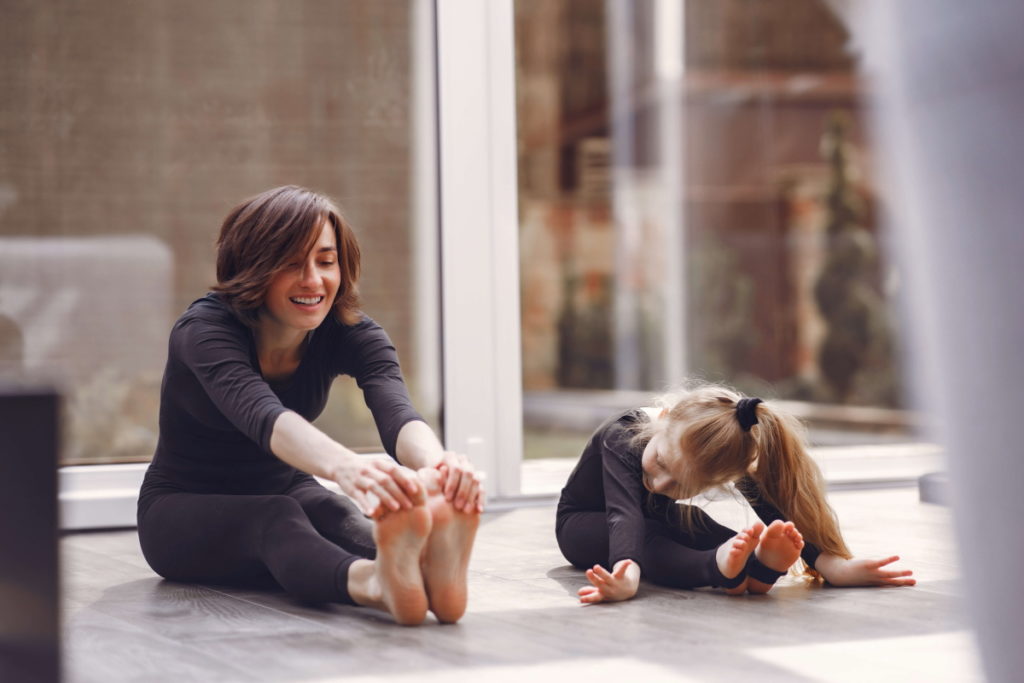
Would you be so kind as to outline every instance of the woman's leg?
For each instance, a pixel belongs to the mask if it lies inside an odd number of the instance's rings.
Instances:
[[[301,600],[313,602],[355,602],[348,590],[348,570],[359,557],[330,542],[317,532],[297,501],[287,496],[275,495],[256,496],[177,493],[164,493],[153,500],[140,520],[139,529],[140,541],[144,555],[154,571],[170,580],[234,584],[248,582],[270,574],[288,593]]]
[[[429,602],[429,608],[441,623],[455,623],[462,617],[466,609],[468,596],[467,583],[468,566],[473,543],[481,515],[476,511],[468,513],[458,509],[444,497],[440,485],[439,473],[430,467],[419,470],[418,475],[425,488],[428,497],[426,505],[431,515],[432,529],[420,561],[424,583]]]
[[[373,536],[373,522],[364,516],[355,504],[349,499],[326,488],[309,475],[298,474],[292,486],[284,493],[298,502],[316,530],[324,537],[348,552],[370,559],[375,559],[377,551]]]

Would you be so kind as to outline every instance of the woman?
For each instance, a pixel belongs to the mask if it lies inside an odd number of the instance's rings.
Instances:
[[[660,396],[655,407],[639,408],[610,418],[594,434],[562,492],[557,512],[556,537],[565,558],[585,572],[590,583],[578,591],[583,603],[625,600],[636,594],[641,576],[661,585],[688,588],[717,585],[730,594],[765,593],[801,556],[812,573],[835,585],[912,586],[911,571],[884,569],[899,557],[872,560],[854,558],[847,547],[825,496],[821,473],[806,451],[798,421],[777,407],[756,398],[746,398],[725,387],[707,385]],[[767,526],[759,522],[738,533],[715,522],[700,509],[675,503],[733,481]]]
[[[466,569],[484,495],[479,476],[464,456],[446,451],[411,405],[393,346],[383,328],[359,311],[360,250],[353,232],[333,202],[306,189],[288,186],[269,190],[240,204],[225,218],[218,241],[217,282],[213,292],[193,303],[172,328],[161,397],[159,442],[139,495],[138,524],[142,551],[154,571],[172,580],[237,584],[270,577],[298,600],[351,603],[386,610],[401,624],[422,623],[429,608],[441,622],[457,622],[466,608]],[[323,411],[333,379],[343,373],[355,378],[373,415],[385,450],[398,462],[360,457],[310,424]],[[335,481],[349,498],[340,497],[319,484],[311,475]]]

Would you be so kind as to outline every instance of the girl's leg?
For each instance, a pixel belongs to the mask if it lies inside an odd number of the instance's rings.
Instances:
[[[309,475],[298,474],[292,486],[284,493],[297,501],[317,531],[324,537],[348,552],[373,560],[378,552],[373,537],[373,522],[364,516],[355,504],[346,497],[335,493],[326,488]]]
[[[556,523],[556,539],[563,555],[573,566],[585,570],[599,564],[610,570],[608,565],[609,555],[609,541],[607,515],[601,511],[559,512]]]
[[[139,524],[140,543],[146,560],[157,573],[171,580],[233,584],[246,583],[269,575],[290,594],[303,601],[354,603],[347,586],[349,567],[359,558],[327,540],[317,532],[297,501],[281,494],[260,496],[177,493],[163,493],[149,505]]]

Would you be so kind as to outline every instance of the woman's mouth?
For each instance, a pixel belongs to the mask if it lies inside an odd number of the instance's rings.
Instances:
[[[290,302],[303,306],[315,306],[320,304],[324,298],[323,296],[316,296],[312,297],[290,297]]]

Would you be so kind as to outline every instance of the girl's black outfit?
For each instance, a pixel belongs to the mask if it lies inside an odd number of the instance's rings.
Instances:
[[[330,314],[308,339],[301,362],[291,377],[277,384],[262,377],[253,333],[216,294],[209,294],[189,307],[172,329],[162,387],[157,448],[142,485],[138,507],[139,538],[145,558],[155,572],[171,580],[236,584],[273,580],[291,594],[302,600],[352,602],[347,590],[348,567],[357,559],[376,557],[371,524],[351,501],[326,489],[311,476],[279,460],[269,449],[275,419],[288,409],[312,422],[324,409],[332,381],[341,374],[354,376],[374,417],[385,450],[394,457],[398,432],[407,422],[422,419],[413,408],[400,371],[396,351],[383,328],[369,318],[349,327]]]
[[[667,496],[650,493],[642,483],[641,455],[647,443],[633,443],[639,426],[650,419],[643,410],[631,410],[607,420],[592,436],[561,494],[556,515],[556,539],[565,558],[576,567],[586,569],[598,564],[610,569],[621,559],[631,559],[639,564],[643,578],[671,587],[729,586],[738,583],[723,576],[717,567],[716,548],[738,533],[718,523],[700,508],[690,507],[692,526],[684,524],[676,502]],[[777,509],[762,499],[758,486],[749,476],[735,484],[765,524],[784,517]],[[800,555],[812,568],[820,551],[807,542]]]

